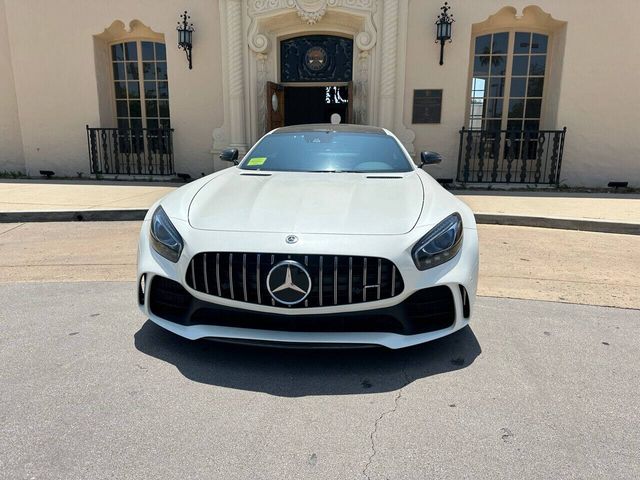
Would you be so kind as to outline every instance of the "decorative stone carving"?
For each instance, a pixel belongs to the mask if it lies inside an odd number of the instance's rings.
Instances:
[[[378,121],[379,125],[389,129],[393,129],[394,117],[394,99],[396,80],[397,38],[398,32],[397,23],[398,17],[398,0],[388,0],[384,1],[383,14],[382,37],[382,60],[380,80],[380,109]]]
[[[321,20],[324,15],[325,15],[327,7],[327,0],[294,0],[294,5],[297,11],[298,16],[308,24],[314,24]]]
[[[363,51],[369,50],[375,45],[376,41],[376,37],[372,32],[368,31],[362,31],[357,34],[355,38],[355,43],[358,48]]]
[[[377,124],[394,132],[412,156],[415,150],[413,143],[415,139],[415,132],[406,128],[403,122],[404,80],[404,62],[406,51],[406,20],[408,0],[384,0],[382,16],[383,20],[382,31],[382,52],[380,82],[380,91]]]
[[[368,122],[367,108],[368,102],[368,88],[369,66],[369,52],[365,50],[359,53],[357,59],[357,64],[355,68],[355,77],[353,87],[354,99],[353,97],[354,104],[353,108],[354,120],[356,124],[367,124]]]
[[[266,125],[267,111],[266,107],[267,103],[267,89],[266,89],[269,71],[268,68],[268,56],[261,53],[256,54],[257,70],[257,80],[256,84],[257,100],[257,123],[258,135],[266,134]]]
[[[254,15],[281,9],[295,9],[299,17],[308,24],[314,24],[322,20],[328,8],[339,8],[343,7],[351,9],[355,9],[373,11],[375,6],[376,0],[248,0],[248,6],[249,14]]]
[[[242,154],[247,151],[247,131],[245,125],[244,71],[243,50],[244,45],[242,23],[242,8],[240,0],[229,0],[227,4],[227,26],[228,76],[229,109],[230,121],[230,146],[238,148]]]
[[[404,126],[402,121],[404,86],[404,61],[406,37],[406,16],[408,12],[408,0],[220,0],[220,25],[226,42],[223,52],[225,71],[225,124],[214,132],[216,150],[230,146],[247,145],[261,136],[265,129],[267,108],[266,85],[267,81],[278,81],[277,55],[270,54],[279,36],[309,33],[312,29],[352,36],[354,41],[353,87],[354,91],[353,106],[354,119],[357,123],[382,125],[392,130],[412,153],[414,133]],[[381,32],[384,39],[383,43],[378,41]],[[253,53],[247,58],[247,52]]]

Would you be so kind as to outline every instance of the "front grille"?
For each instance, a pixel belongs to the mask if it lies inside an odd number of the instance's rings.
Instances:
[[[294,260],[305,266],[311,278],[312,284],[311,292],[303,302],[291,306],[295,308],[302,308],[354,304],[385,299],[399,295],[403,291],[404,285],[400,272],[391,261],[376,257],[320,255],[297,255],[258,253],[208,252],[197,254],[192,258],[186,274],[186,284],[197,291],[219,297],[256,304],[286,307],[273,299],[268,291],[266,281],[269,272],[273,266],[284,260]]]
[[[327,314],[283,315],[279,313],[270,313],[237,309],[203,301],[191,296],[181,284],[160,276],[154,276],[149,287],[149,308],[154,315],[178,324],[187,326],[198,325],[206,325],[265,330],[301,332],[385,332],[410,335],[436,331],[449,328],[454,324],[456,316],[454,299],[451,288],[444,286],[433,287],[417,291],[402,302],[394,306],[370,310]]]

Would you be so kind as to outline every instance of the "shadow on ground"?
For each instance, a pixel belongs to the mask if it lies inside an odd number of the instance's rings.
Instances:
[[[168,332],[147,320],[135,335],[135,347],[141,352],[174,365],[185,377],[201,383],[286,397],[295,397],[317,395],[337,395],[394,391],[418,379],[461,369],[471,364],[481,352],[481,348],[472,330],[467,327],[447,337],[423,345],[395,351],[382,348],[354,349],[312,350],[270,348],[232,344],[202,340],[193,342]]]

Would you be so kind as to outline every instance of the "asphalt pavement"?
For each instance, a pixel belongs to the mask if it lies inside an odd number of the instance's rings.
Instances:
[[[136,309],[134,282],[15,283],[0,286],[0,479],[120,479],[159,478],[220,479],[327,478],[343,479],[508,478],[640,478],[640,362],[640,311],[538,301],[479,298],[471,327],[439,341],[402,351],[376,349],[313,351],[270,349],[181,339],[155,326]]]

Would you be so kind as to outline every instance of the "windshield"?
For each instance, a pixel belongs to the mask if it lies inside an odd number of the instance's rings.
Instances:
[[[387,135],[372,133],[321,131],[308,131],[310,132],[278,133],[268,135],[253,148],[241,163],[240,168],[246,170],[286,171],[299,172],[351,172],[364,173],[387,172],[408,172],[413,170],[404,153],[394,138]]]

